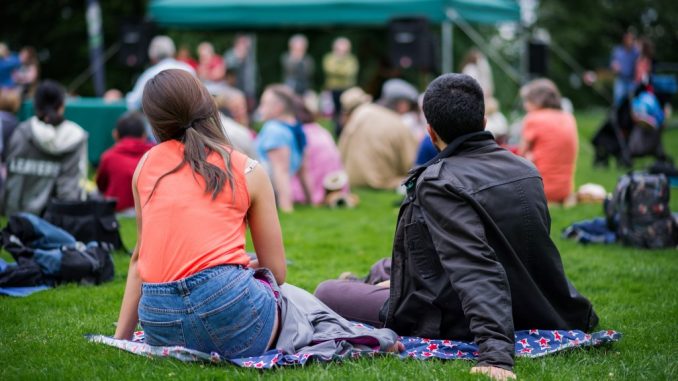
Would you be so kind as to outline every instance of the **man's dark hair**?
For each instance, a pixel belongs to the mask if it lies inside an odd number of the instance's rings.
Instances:
[[[118,133],[118,137],[121,139],[125,137],[132,137],[139,138],[143,137],[145,133],[145,129],[144,122],[142,115],[138,112],[130,112],[121,116],[118,120],[116,125],[116,129]]]
[[[64,118],[61,108],[64,104],[65,100],[65,90],[59,83],[51,80],[45,80],[38,85],[34,97],[34,103],[35,113],[39,120],[45,123],[57,126],[63,122]]]
[[[427,121],[445,143],[449,143],[457,137],[470,133],[484,130],[484,113],[485,109],[483,92],[477,81],[468,75],[452,73],[441,75],[429,84],[424,96],[423,105],[423,111]]]

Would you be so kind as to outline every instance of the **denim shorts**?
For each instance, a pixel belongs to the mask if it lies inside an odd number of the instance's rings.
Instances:
[[[147,344],[155,346],[182,346],[208,353],[215,352],[226,358],[257,356],[263,354],[271,337],[277,310],[277,303],[272,289],[266,284],[254,278],[252,270],[241,266],[225,265],[210,268],[180,280],[166,283],[142,283],[142,294],[138,310],[140,323],[144,330]]]

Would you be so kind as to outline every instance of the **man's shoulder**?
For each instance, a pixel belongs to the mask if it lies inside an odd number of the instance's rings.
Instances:
[[[456,155],[441,159],[428,166],[419,176],[418,182],[427,181],[430,186],[443,186],[474,193],[479,190],[492,186],[516,181],[527,178],[536,178],[540,176],[536,168],[532,163],[501,148],[495,148],[492,152],[475,155]]]

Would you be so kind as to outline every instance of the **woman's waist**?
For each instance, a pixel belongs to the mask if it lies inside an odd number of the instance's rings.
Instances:
[[[231,283],[235,284],[243,277],[250,276],[252,270],[244,265],[238,264],[217,264],[203,269],[182,278],[175,280],[163,282],[144,281],[142,284],[142,293],[145,295],[188,295],[201,287],[211,281],[218,281],[226,286]]]
[[[162,250],[152,251],[144,247],[140,248],[139,265],[139,271],[142,281],[148,283],[166,283],[180,280],[191,276],[205,270],[218,266],[228,265],[239,266],[247,266],[250,260],[245,250],[244,245],[237,245],[234,247],[217,251],[213,251],[202,254],[191,254],[186,252],[176,251],[175,252]]]

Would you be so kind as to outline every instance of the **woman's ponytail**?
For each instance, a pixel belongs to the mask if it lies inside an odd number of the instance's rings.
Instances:
[[[200,124],[207,123],[212,123],[210,119],[197,122],[193,125],[186,128],[181,140],[184,144],[184,162],[190,166],[193,172],[202,176],[205,181],[205,191],[211,194],[214,200],[224,187],[227,180],[233,192],[234,189],[233,175],[231,171],[230,156],[226,151],[221,144],[196,130],[204,127]],[[211,152],[217,152],[224,158],[225,164],[226,172],[219,167],[207,161],[207,158]]]

